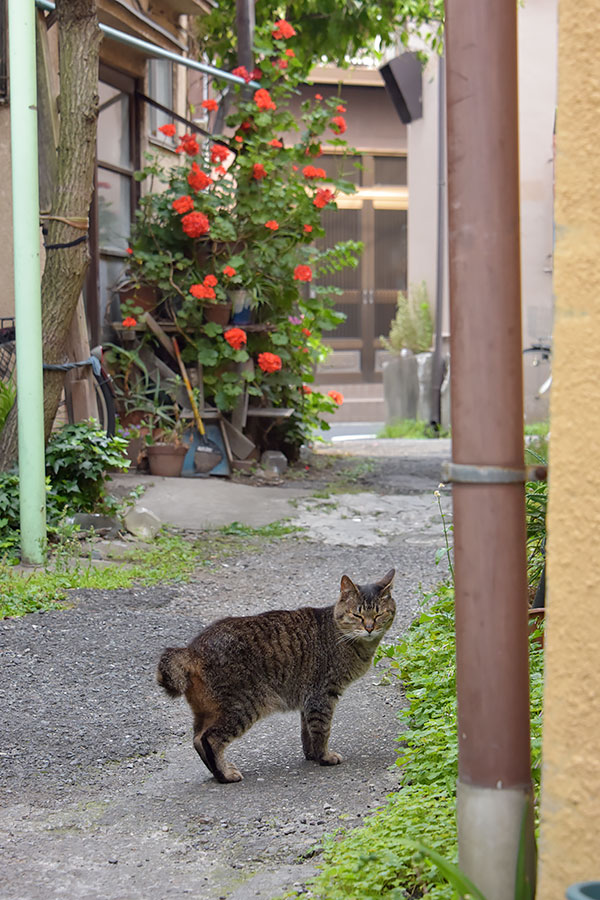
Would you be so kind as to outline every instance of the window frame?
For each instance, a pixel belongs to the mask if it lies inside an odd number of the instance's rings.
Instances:
[[[129,96],[129,136],[131,152],[131,167],[123,167],[98,158],[98,142],[96,142],[96,157],[94,175],[94,189],[90,211],[90,259],[85,286],[85,297],[91,346],[99,343],[105,324],[100,315],[102,307],[100,292],[100,264],[103,259],[122,259],[125,264],[128,255],[125,250],[121,251],[101,248],[99,238],[98,181],[99,168],[129,178],[130,209],[132,222],[139,201],[140,187],[134,176],[135,171],[140,168],[140,105],[137,93],[141,84],[140,80],[128,74],[101,63],[99,67],[98,80]]]

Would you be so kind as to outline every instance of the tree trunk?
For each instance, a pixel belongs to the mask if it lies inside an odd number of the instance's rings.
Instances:
[[[98,65],[101,36],[98,24],[95,0],[56,0],[59,42],[60,88],[60,129],[59,133],[57,177],[52,196],[51,216],[71,220],[87,220],[93,191],[98,107]],[[82,287],[89,259],[88,242],[82,242],[72,247],[48,250],[42,280],[42,326],[44,362],[53,364],[66,362],[66,347],[71,321]],[[44,427],[47,440],[59,405],[65,373],[44,372]],[[17,455],[16,403],[0,435],[0,471],[10,469]],[[59,244],[71,242],[86,232],[55,218],[46,219],[48,232],[45,244]]]

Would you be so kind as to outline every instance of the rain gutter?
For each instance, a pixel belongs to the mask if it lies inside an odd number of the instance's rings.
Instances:
[[[46,509],[41,310],[41,274],[39,228],[37,88],[36,77],[36,14],[33,0],[8,0],[9,23],[10,101],[12,191],[16,349],[16,367],[18,391],[18,456],[19,468],[21,557],[24,563],[41,564],[45,557],[46,533]]]
[[[448,200],[451,343],[452,464],[455,566],[459,770],[457,796],[459,865],[489,900],[514,900],[519,844],[524,848],[530,879],[534,878],[533,830],[530,743],[525,510],[524,498],[519,209],[517,54],[517,3],[474,3],[470,0],[447,0],[446,15]],[[476,480],[464,466],[478,471]]]
[[[242,78],[220,69],[209,64],[200,62],[165,49],[159,46],[104,24],[100,24],[99,28],[105,35],[111,39],[135,48],[152,57],[165,59],[188,68],[193,69],[222,80],[246,86],[246,81]],[[55,10],[55,4],[47,0],[35,0],[35,5],[40,9],[50,12]],[[247,84],[255,90],[260,88],[260,84],[252,80]]]

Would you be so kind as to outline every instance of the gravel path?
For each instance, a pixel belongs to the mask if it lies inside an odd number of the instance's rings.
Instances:
[[[0,800],[3,810],[0,826],[2,900],[36,900],[68,897],[77,900],[158,900],[191,896],[204,900],[273,898],[288,887],[302,885],[314,870],[315,847],[322,835],[355,823],[379,805],[398,780],[392,766],[402,697],[396,684],[381,685],[376,669],[352,686],[342,698],[335,716],[331,744],[345,756],[342,766],[323,769],[302,758],[298,715],[278,715],[260,723],[231,747],[230,756],[246,776],[240,784],[218,785],[201,764],[191,745],[191,717],[184,700],[170,701],[154,684],[155,665],[164,645],[186,642],[205,624],[222,615],[334,603],[342,572],[361,582],[377,579],[393,566],[397,569],[395,592],[398,611],[391,638],[404,632],[417,611],[419,585],[432,586],[442,574],[434,565],[434,550],[442,541],[431,491],[437,487],[439,467],[432,459],[379,460],[367,493],[358,495],[354,518],[372,518],[369,533],[378,539],[361,543],[360,529],[348,529],[348,506],[340,500],[322,510],[327,528],[319,533],[314,501],[301,501],[297,515],[309,525],[308,537],[289,537],[199,571],[192,584],[114,591],[73,591],[72,608],[0,622],[2,677],[0,681]],[[415,472],[425,496],[417,494],[407,471]],[[341,536],[338,542],[326,539],[337,530]]]

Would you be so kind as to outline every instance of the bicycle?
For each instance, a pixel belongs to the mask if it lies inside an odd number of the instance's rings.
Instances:
[[[536,367],[544,363],[549,363],[551,358],[551,347],[550,343],[542,339],[538,339],[538,343],[532,345],[523,350],[523,355],[528,354],[535,354],[531,363],[532,367]],[[537,395],[540,396],[547,392],[551,386],[552,380],[551,372],[544,381],[537,391]]]
[[[94,390],[100,426],[110,437],[115,433],[116,421],[115,395],[111,376],[104,367],[102,357],[103,353],[101,345],[91,349],[91,356],[86,360],[56,364],[44,364],[43,369],[49,371],[62,371],[66,373],[74,369],[88,366],[92,368]],[[0,380],[7,381],[14,377],[16,358],[14,317],[0,318]],[[69,424],[75,423],[70,380],[65,378],[64,401]]]

